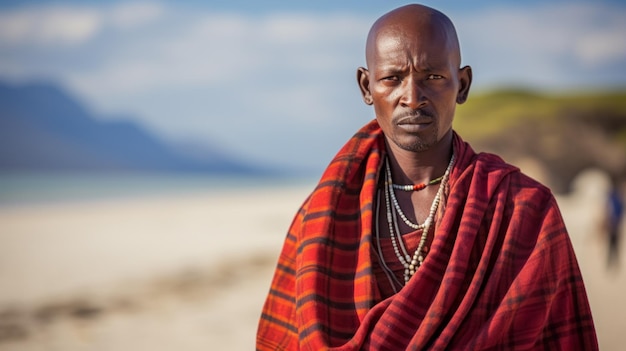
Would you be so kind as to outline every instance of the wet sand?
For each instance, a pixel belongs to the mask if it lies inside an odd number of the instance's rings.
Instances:
[[[127,199],[0,208],[0,350],[201,350],[253,350],[257,321],[281,244],[293,214],[310,190],[310,186],[275,189]],[[625,305],[621,297],[626,291],[626,273],[622,258],[619,269],[607,270],[604,242],[597,230],[601,199],[598,192],[581,191],[558,199],[584,275],[602,350],[623,350]]]

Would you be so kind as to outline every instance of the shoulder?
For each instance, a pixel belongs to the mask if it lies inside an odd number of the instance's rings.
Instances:
[[[475,153],[473,148],[456,133],[454,142],[455,154],[458,158],[453,169],[450,180],[451,193],[462,199],[469,198],[483,202],[488,202],[505,198],[510,202],[528,202],[539,203],[552,202],[553,196],[550,189],[536,180],[523,173],[520,168],[506,162],[498,155],[486,152]]]
[[[476,153],[475,161],[476,169],[484,173],[503,173],[513,181],[514,181],[512,185],[523,188],[537,189],[538,191],[551,193],[551,190],[546,185],[524,173],[518,166],[509,163],[505,161],[499,156],[491,153],[482,152],[477,154]]]
[[[518,167],[504,161],[500,156],[490,153],[483,152],[475,155],[474,162],[474,176],[480,178],[486,179],[491,182],[497,183],[497,188],[493,191],[500,192],[506,192],[509,200],[516,203],[525,204],[531,203],[540,207],[552,207],[557,205],[553,194],[550,188],[544,184],[526,174]]]
[[[563,246],[568,239],[566,227],[557,200],[550,188],[524,173],[517,167],[506,162],[496,155],[486,153],[476,154],[476,164],[475,183],[479,179],[489,179],[486,189],[488,194],[487,201],[493,218],[501,218],[507,225],[507,231],[513,240],[522,239],[527,242],[537,243],[536,249],[547,250],[554,250]],[[479,194],[475,190],[472,194]]]

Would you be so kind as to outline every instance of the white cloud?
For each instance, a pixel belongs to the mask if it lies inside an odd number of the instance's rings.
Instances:
[[[92,9],[53,6],[55,7],[42,8],[28,7],[0,13],[0,42],[15,45],[23,44],[32,45],[78,44],[87,40],[99,30],[102,24],[98,12]]]
[[[155,3],[123,3],[107,8],[102,8],[82,6],[58,5],[32,6],[7,10],[0,13],[0,44],[40,46],[68,45],[73,46],[85,43],[107,27],[122,29],[131,29],[158,19],[163,13],[163,7]]]
[[[575,51],[581,63],[592,68],[615,62],[626,59],[626,27],[622,33],[592,33],[584,35],[578,42],[575,48]]]
[[[101,66],[85,72],[76,70],[67,73],[73,84],[91,95],[120,95],[135,94],[151,89],[206,85],[240,85],[246,83],[251,87],[263,83],[278,84],[278,81],[260,82],[262,75],[280,77],[284,75],[291,75],[289,85],[300,84],[295,78],[299,71],[306,76],[316,71],[328,73],[344,68],[346,59],[346,49],[354,42],[361,42],[368,24],[356,18],[333,16],[278,15],[265,17],[254,17],[235,14],[216,14],[208,13],[188,15],[185,22],[171,22],[164,18],[158,25],[172,28],[172,31],[165,30],[159,35],[140,37],[142,52],[116,50],[113,46],[107,54],[111,57]],[[360,57],[361,51],[352,53],[350,57]]]
[[[164,13],[164,8],[160,4],[154,3],[149,3],[124,3],[114,6],[108,13],[107,18],[113,26],[124,29],[132,28],[146,24],[159,19]]]
[[[623,7],[591,3],[571,3],[573,4],[524,6],[517,8],[499,7],[477,14],[457,16],[464,51],[468,53],[469,63],[479,68],[488,82],[517,81],[538,85],[567,86],[574,79],[579,79],[580,84],[594,76],[594,71],[601,71],[605,65],[626,63],[626,12]]]

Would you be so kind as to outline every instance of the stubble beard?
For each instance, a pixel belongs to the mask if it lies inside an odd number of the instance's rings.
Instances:
[[[438,128],[434,128],[429,133],[422,136],[418,135],[411,135],[411,140],[400,140],[400,138],[395,138],[394,143],[400,148],[406,151],[413,152],[420,152],[427,151],[437,143],[438,139]]]

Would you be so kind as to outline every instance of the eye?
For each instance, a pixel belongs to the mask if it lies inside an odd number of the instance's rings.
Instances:
[[[428,75],[427,79],[430,80],[434,80],[443,79],[443,76],[435,74],[432,74]]]
[[[391,76],[387,76],[382,78],[381,80],[384,81],[399,81],[400,79],[397,75],[393,75]]]

